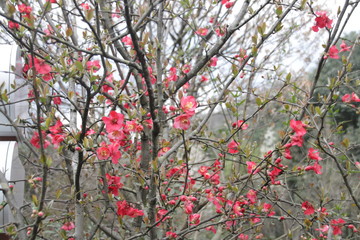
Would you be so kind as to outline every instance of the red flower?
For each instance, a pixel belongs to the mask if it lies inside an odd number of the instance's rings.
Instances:
[[[133,43],[131,37],[127,36],[123,37],[121,40],[125,45],[130,46],[133,48]]]
[[[111,111],[109,115],[109,117],[102,117],[103,122],[105,123],[107,132],[109,132],[109,133],[113,131],[118,130],[123,127],[124,115],[115,111]]]
[[[127,121],[125,125],[125,130],[126,130],[130,132],[139,132],[143,131],[143,126],[138,123],[136,119],[135,120]]]
[[[190,128],[191,121],[190,123],[190,121],[191,115],[186,113],[187,114],[183,114],[175,118],[174,121],[173,127],[177,129],[179,129],[186,130]]]
[[[108,148],[110,152],[110,156],[112,160],[113,165],[114,164],[118,164],[118,160],[120,159],[122,155],[120,151],[119,150],[119,145],[118,143],[114,143],[110,145],[109,144]]]
[[[61,98],[59,97],[54,97],[53,99],[53,103],[56,105],[60,105],[62,102]]]
[[[307,201],[306,201],[302,203],[302,209],[304,210],[304,214],[307,215],[315,214],[314,213],[315,211],[313,205]]]
[[[166,237],[170,238],[171,240],[171,238],[175,239],[179,236],[174,232],[169,231],[167,232],[166,233]]]
[[[195,33],[201,36],[206,36],[208,33],[208,29],[206,28],[199,28]]]
[[[259,166],[256,170],[257,164],[254,162],[250,161],[246,161],[247,167],[247,172],[250,174],[255,174],[259,172],[260,170]]]
[[[185,96],[187,97],[182,97],[180,101],[180,105],[183,111],[186,113],[193,115],[195,111],[196,107],[197,109],[198,103],[196,101],[195,97],[191,96]]]
[[[253,204],[256,202],[257,198],[257,194],[255,190],[250,189],[246,195],[246,196],[249,200],[250,203]]]
[[[317,17],[315,19],[315,24],[312,28],[312,29],[314,32],[318,32],[319,30],[319,28],[324,28],[326,27],[330,29],[331,27],[332,29],[332,21],[334,20],[329,19],[326,12],[324,11],[318,11],[317,13],[316,11]]]
[[[213,232],[215,235],[217,231],[215,227],[213,226],[208,226],[210,227],[206,227],[205,230]]]
[[[53,144],[55,149],[59,148],[60,144],[60,143],[64,141],[65,137],[63,134],[49,134],[50,140],[51,138],[51,143]]]
[[[64,225],[60,228],[66,231],[70,231],[75,228],[75,226],[73,222],[68,222],[64,223]]]
[[[347,46],[345,42],[346,41],[342,41],[341,45],[340,43],[340,48],[341,48],[340,52],[349,51],[350,51],[351,47],[352,46]]]
[[[8,27],[11,29],[17,29],[17,31],[20,27],[20,25],[19,24],[12,21],[9,21],[8,23]]]
[[[210,60],[209,66],[212,67],[218,66],[217,65],[218,58],[214,57],[213,56]]]
[[[305,171],[309,171],[311,170],[315,172],[317,174],[322,174],[322,171],[321,173],[322,166],[320,165],[316,162],[315,161],[314,165],[312,165],[305,167]]]
[[[235,214],[239,216],[243,216],[244,211],[245,213],[245,208],[242,207],[243,203],[242,205],[242,202],[238,201],[237,200],[233,206],[233,210]]]
[[[110,156],[111,153],[110,150],[105,143],[102,143],[102,146],[97,149],[97,156],[99,160],[107,160]]]
[[[87,3],[83,3],[79,5],[85,10],[90,10],[91,8],[89,4]]]
[[[339,54],[338,56],[339,51],[335,45],[331,47],[330,47],[329,51],[326,55],[325,53],[324,59],[328,58],[329,57],[333,59],[339,59]]]
[[[340,218],[336,220],[335,219],[331,220],[330,224],[333,229],[333,234],[336,235],[340,235],[342,234],[342,230],[340,229],[344,226],[342,225],[346,222],[342,219]]]
[[[235,3],[236,2],[231,2],[228,0],[222,0],[221,3],[221,4],[225,5],[226,8],[231,8]]]
[[[242,130],[246,130],[248,128],[248,124],[245,124],[243,120],[239,120],[237,121],[233,123],[232,122],[232,127],[235,128],[240,128],[240,126]]]
[[[27,4],[20,4],[19,6],[18,4],[18,9],[20,13],[30,14],[32,12],[32,8],[31,7],[26,5]]]
[[[128,216],[134,218],[134,217],[143,216],[144,214],[144,212],[142,210],[136,209],[131,206],[125,201],[127,200],[122,200],[124,201],[118,201],[117,204],[118,209],[117,210],[117,214],[120,216]]]
[[[355,102],[360,102],[360,98],[353,92],[350,96],[350,94],[346,94],[342,97],[342,101],[346,103]]]
[[[117,196],[119,195],[119,191],[118,190],[123,187],[123,184],[119,181],[122,179],[118,176],[113,176],[107,173],[106,176],[108,187],[108,192],[113,194],[113,195]]]
[[[292,119],[291,121],[290,119],[290,126],[296,134],[296,135],[300,136],[304,136],[306,133],[307,132],[305,128],[303,127],[307,126],[300,121],[301,120],[297,121]]]
[[[193,214],[189,216],[190,225],[198,225],[200,222],[201,215],[199,214]]]
[[[186,201],[184,205],[184,210],[186,214],[191,214],[193,211],[194,204],[190,201]]]
[[[311,148],[309,148],[308,153],[308,157],[313,160],[320,161],[318,160],[322,160],[322,159],[319,155],[319,154],[318,150]]]
[[[37,73],[46,75],[47,74],[51,72],[51,70],[52,70],[50,65],[46,64],[45,60],[40,59],[35,57],[32,57],[30,54],[29,57],[29,68],[32,68],[34,66],[35,69]]]
[[[292,159],[292,157],[291,152],[289,148],[286,148],[284,154],[283,152],[283,156],[287,159]]]
[[[228,145],[228,153],[235,154],[239,152],[238,147],[239,149],[240,144],[241,143],[239,143],[234,140],[232,140]]]
[[[30,142],[34,147],[39,148],[40,148],[40,139],[38,131],[35,131],[30,141]],[[46,140],[45,141],[46,135],[45,131],[42,131],[42,137],[44,145],[44,148],[47,148],[50,144],[50,142]]]
[[[96,72],[101,68],[100,63],[100,61],[99,60],[95,60],[93,61],[89,61],[86,63],[87,67],[87,71],[91,71],[91,69],[94,73]]]
[[[63,125],[61,121],[59,120],[58,119],[54,126],[49,127],[49,131],[53,134],[58,134],[63,132],[62,127]]]

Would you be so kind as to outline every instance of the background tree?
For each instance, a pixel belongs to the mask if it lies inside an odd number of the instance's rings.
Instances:
[[[0,15],[3,38],[16,43],[22,50],[24,86],[13,86],[15,92],[19,88],[28,88],[29,118],[11,122],[24,146],[24,164],[28,170],[29,196],[12,223],[3,227],[7,234],[23,239],[49,238],[78,239],[218,239],[305,238],[357,237],[357,214],[360,208],[356,178],[358,162],[348,154],[351,147],[350,141],[332,141],[337,125],[324,124],[341,98],[337,90],[346,83],[350,70],[350,60],[345,57],[321,102],[311,103],[326,61],[346,55],[335,48],[339,37],[358,2],[345,1],[336,17],[324,11],[316,11],[314,3],[305,1],[219,1],[195,0],[173,1],[101,1],[39,0],[23,1],[7,0]],[[316,74],[310,81],[299,81],[305,76],[290,73],[281,59],[297,52],[292,39],[310,38],[309,31],[317,32],[316,39],[324,42],[324,53],[319,54]],[[272,119],[282,124],[282,129],[269,149],[262,153],[257,141],[266,131],[263,118]],[[334,194],[328,185],[323,189],[314,182],[332,176],[341,181],[342,194]],[[2,105],[15,104],[18,100],[12,99],[13,92],[1,91]],[[313,181],[314,186],[292,186],[292,179]],[[351,212],[341,212],[339,205],[350,205]],[[346,105],[359,101],[355,92]],[[12,199],[10,189],[4,188],[9,203]],[[345,45],[342,49],[353,54],[355,47],[349,48]],[[337,166],[330,176],[327,166]],[[224,123],[218,131],[216,120]],[[313,57],[309,50],[302,58]]]

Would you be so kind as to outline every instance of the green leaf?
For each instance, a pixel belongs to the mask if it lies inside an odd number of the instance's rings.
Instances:
[[[46,158],[46,162],[45,163],[47,167],[50,167],[52,165],[53,161],[51,157],[49,156],[47,157]]]
[[[251,50],[252,55],[255,56],[257,55],[257,51],[258,51],[257,47],[254,45]]]
[[[86,10],[85,13],[85,18],[88,22],[89,21],[94,17],[94,9],[88,9],[90,10]]]
[[[60,189],[58,189],[55,194],[57,200],[58,199],[59,199],[62,193],[62,190]]]
[[[253,35],[252,37],[252,41],[256,46],[258,38],[257,35]]]
[[[72,36],[73,32],[72,28],[67,28],[66,31],[66,36],[68,37]]]
[[[261,98],[257,97],[259,98],[255,98],[257,99],[255,100],[257,105],[260,106],[261,106],[263,102],[262,102]]]
[[[307,0],[302,0],[300,7],[301,10],[303,10],[305,6],[305,5],[307,2]]]
[[[282,10],[282,6],[278,6],[280,7],[277,7],[275,11],[277,16],[280,16],[281,15],[283,11]]]
[[[39,203],[36,195],[32,195],[32,201],[36,207],[40,204]]]
[[[84,68],[82,62],[78,61],[77,61],[74,63],[77,70],[79,71],[83,71]]]
[[[231,69],[232,67],[232,73],[235,77],[239,72],[237,66],[234,64],[233,63]]]
[[[348,148],[350,144],[350,142],[348,138],[344,138],[342,142],[340,143],[346,148]]]
[[[9,100],[7,95],[5,91],[4,93],[1,94],[1,99],[6,103],[8,103],[8,99]]]
[[[6,11],[11,17],[16,11],[16,7],[12,4],[11,4],[8,2],[6,6]]]
[[[291,73],[288,73],[286,76],[286,82],[289,83],[291,79],[292,76]]]

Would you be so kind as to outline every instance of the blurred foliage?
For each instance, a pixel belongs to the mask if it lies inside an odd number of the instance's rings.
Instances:
[[[359,127],[359,116],[356,112],[356,109],[341,103],[341,97],[346,94],[350,94],[353,92],[359,95],[360,91],[359,85],[360,73],[360,46],[355,44],[358,33],[354,32],[350,32],[340,39],[342,40],[337,43],[338,46],[344,40],[346,44],[355,48],[351,56],[350,60],[352,67],[351,71],[347,75],[349,81],[344,85],[342,85],[338,92],[339,98],[338,100],[340,104],[336,105],[333,110],[333,118],[337,126],[341,126],[345,132],[349,132],[349,128],[351,127],[351,129]],[[326,96],[329,92],[329,88],[328,87],[332,79],[338,77],[338,71],[343,67],[343,62],[338,59],[333,59],[329,58],[326,63],[322,71],[317,88],[314,95],[317,99],[314,101],[321,101],[322,96]],[[342,57],[348,58],[349,52],[344,52],[339,54],[341,58]],[[358,105],[358,103],[354,103],[354,105]],[[339,46],[338,49],[342,49]]]

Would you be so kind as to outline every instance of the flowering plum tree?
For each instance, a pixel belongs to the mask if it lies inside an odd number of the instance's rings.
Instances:
[[[121,0],[6,0],[0,12],[2,39],[18,45],[22,52],[24,85],[13,85],[12,93],[1,89],[1,106],[16,104],[19,100],[12,97],[17,89],[26,87],[29,119],[11,120],[23,149],[23,162],[27,169],[28,194],[22,207],[13,204],[12,191],[16,191],[16,185],[10,190],[5,179],[1,176],[3,191],[14,214],[14,220],[1,228],[6,234],[22,239],[286,239],[321,239],[344,236],[357,239],[358,217],[360,208],[358,182],[359,164],[350,152],[359,145],[350,142],[342,135],[336,135],[339,126],[330,122],[334,107],[340,104],[358,110],[358,94],[351,92],[344,96],[338,94],[339,87],[347,82],[358,80],[347,77],[352,66],[344,52],[351,54],[357,42],[342,41],[339,51],[340,36],[358,1],[344,1],[337,15],[320,8],[313,1],[299,0],[270,1],[230,0],[215,1],[207,0]],[[296,49],[294,40],[305,37],[323,45],[323,52],[310,49],[297,59],[309,57],[317,64],[315,76],[310,79],[304,72],[291,72],[286,60]],[[336,78],[329,79],[328,92],[312,102],[323,68],[328,61],[343,61]],[[278,132],[270,147],[263,153],[264,131],[274,125]],[[1,114],[8,114],[0,108]]]

